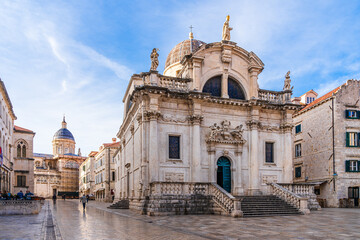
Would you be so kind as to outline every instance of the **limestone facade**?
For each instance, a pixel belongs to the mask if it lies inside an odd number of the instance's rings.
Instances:
[[[94,157],[94,182],[95,180],[94,191],[96,200],[110,202],[112,202],[115,196],[115,179],[116,181],[115,172],[115,165],[114,154],[118,149],[121,143],[116,142],[116,138],[112,138],[112,143],[105,143],[101,145],[98,152]]]
[[[14,154],[14,179],[13,177],[14,194],[22,190],[24,194],[28,191],[34,193],[34,169],[33,146],[33,139],[35,135],[33,131],[23,128],[16,126],[14,126],[13,142],[12,147],[13,145],[12,151]]]
[[[92,151],[88,156],[84,162],[80,165],[79,188],[79,192],[81,196],[84,195],[94,195],[95,191],[95,168],[94,170],[95,164],[95,157],[98,152],[96,151]]]
[[[358,205],[358,194],[360,183],[360,153],[359,142],[360,122],[359,118],[360,82],[357,80],[348,80],[346,83],[312,102],[294,115],[294,122],[295,126],[294,139],[294,182],[301,183],[311,183],[315,184],[315,191],[318,195],[316,196],[328,207],[350,206]],[[350,137],[349,138],[349,134],[354,134]],[[348,116],[353,113],[352,117]],[[350,168],[350,161],[352,165]]]
[[[5,86],[4,82],[0,79],[0,94],[1,92],[0,101],[0,162],[0,190],[1,192],[5,191],[9,192],[13,192],[13,170],[14,164],[12,148],[13,136],[14,121],[16,118],[13,108],[12,104]]]
[[[34,170],[35,180],[35,194],[42,197],[50,198],[54,195],[59,196],[65,195],[68,197],[77,197],[79,193],[79,166],[87,158],[74,154],[75,144],[75,140],[71,132],[67,128],[66,122],[64,117],[62,124],[62,128],[58,130],[55,134],[52,142],[53,146],[53,154],[44,154],[34,153],[34,159],[35,165]]]
[[[179,62],[172,63],[176,69],[171,69],[171,64],[165,68],[166,76],[154,71],[132,75],[123,100],[125,105],[123,122],[117,134],[120,141],[120,148],[115,157],[117,176],[115,195],[116,199],[143,199],[153,194],[157,187],[156,183],[190,183],[217,183],[233,195],[256,195],[269,193],[267,182],[292,183],[293,166],[292,161],[292,140],[293,114],[300,106],[291,102],[291,89],[277,92],[259,89],[258,76],[264,68],[264,64],[255,53],[246,51],[231,41],[224,41],[207,44],[201,44],[183,57]],[[168,59],[177,57],[169,54]],[[229,172],[225,172],[228,166]]]

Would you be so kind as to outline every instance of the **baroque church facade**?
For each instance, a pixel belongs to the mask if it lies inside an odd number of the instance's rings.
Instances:
[[[47,198],[54,196],[52,195],[61,196],[65,194],[68,197],[77,197],[79,192],[79,167],[86,158],[81,156],[80,150],[79,148],[78,154],[75,154],[75,139],[72,133],[67,128],[67,124],[64,117],[62,122],[62,126],[54,135],[52,143],[53,147],[53,154],[34,153],[34,191],[35,195]]]
[[[115,188],[115,200],[130,199],[130,209],[144,209],[145,200],[157,196],[194,194],[198,190],[204,193],[214,189],[226,197],[269,194],[268,182],[293,183],[292,142],[293,114],[300,106],[291,102],[292,91],[289,72],[286,76],[283,91],[264,90],[259,88],[258,78],[265,65],[255,53],[246,51],[230,40],[229,18],[224,25],[222,42],[207,43],[194,39],[191,32],[188,39],[181,42],[174,47],[167,57],[164,73],[160,74],[157,70],[158,64],[156,48],[151,55],[151,71],[132,75],[123,100],[125,105],[123,122],[117,134],[120,141],[120,149],[115,157],[116,161],[117,182]]]

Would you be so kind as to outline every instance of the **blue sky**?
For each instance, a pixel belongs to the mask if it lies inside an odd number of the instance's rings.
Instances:
[[[67,1],[30,1],[0,0],[0,76],[6,85],[18,119],[15,124],[35,131],[34,152],[52,153],[51,143],[53,135],[61,126],[62,115],[66,114],[69,129],[74,135],[78,146],[85,155],[115,137],[123,118],[123,106],[122,99],[131,74],[150,70],[149,56],[153,47],[160,48],[160,62],[159,71],[163,72],[166,56],[175,45],[188,37],[190,24],[194,26],[194,37],[207,43],[220,41],[222,26],[227,14],[231,15],[230,24],[233,29],[231,39],[246,50],[255,52],[265,64],[265,68],[259,77],[260,88],[276,90],[281,90],[285,73],[290,69],[295,96],[299,96],[308,90],[313,89],[321,95],[331,90],[349,79],[359,79],[360,67],[360,1],[341,1],[284,1],[229,1],[97,1],[93,0]]]

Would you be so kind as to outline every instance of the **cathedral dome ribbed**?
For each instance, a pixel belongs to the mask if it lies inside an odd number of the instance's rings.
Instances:
[[[176,45],[170,52],[167,57],[165,65],[165,69],[171,65],[175,63],[177,63],[181,61],[184,56],[189,54],[192,52],[196,51],[201,45],[206,44],[205,42],[199,40],[193,39],[189,39],[185,40]],[[192,44],[192,50],[190,47]]]
[[[62,128],[58,130],[54,135],[54,139],[69,139],[75,141],[75,140],[72,133],[66,128]]]

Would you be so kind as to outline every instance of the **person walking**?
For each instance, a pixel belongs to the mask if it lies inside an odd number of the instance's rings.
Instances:
[[[63,197],[64,202],[66,198],[66,194],[63,194],[62,199]]]
[[[87,200],[87,199],[85,195],[83,195],[80,199],[80,203],[81,201],[83,205],[83,209],[84,211],[86,206]]]

